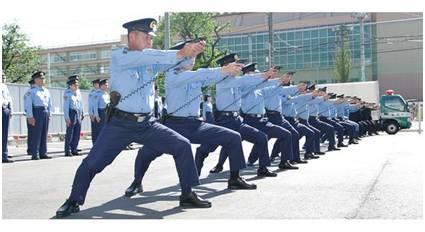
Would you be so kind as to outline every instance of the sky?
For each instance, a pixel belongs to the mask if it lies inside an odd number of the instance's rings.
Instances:
[[[360,11],[420,11],[414,4],[405,4],[401,6],[389,3],[377,5],[370,4],[370,0],[356,0],[354,4],[348,5],[346,1],[328,0],[315,1],[301,0],[294,1],[280,0],[262,0],[260,4],[249,4],[249,1],[209,0],[187,0],[183,1],[161,0],[145,0],[141,1],[129,0],[107,1],[79,0],[66,1],[40,0],[35,1],[21,0],[8,0],[0,2],[0,24],[15,22],[21,26],[23,32],[30,36],[31,44],[45,48],[74,45],[116,40],[120,40],[120,35],[127,32],[120,26],[125,22],[141,18],[150,17],[157,18],[166,12],[185,11],[238,12],[265,12],[270,11],[279,12],[316,12],[343,11],[347,12]],[[415,0],[406,0],[408,1],[419,2]]]

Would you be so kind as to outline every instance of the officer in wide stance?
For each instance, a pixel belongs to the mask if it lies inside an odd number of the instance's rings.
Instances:
[[[178,67],[202,52],[205,44],[199,43],[189,44],[179,51],[163,51],[151,49],[156,28],[156,19],[147,18],[129,22],[122,26],[128,30],[128,48],[121,48],[113,51],[110,64],[111,102],[111,109],[108,109],[107,123],[100,133],[95,144],[88,155],[81,163],[75,175],[70,196],[56,212],[56,217],[64,217],[79,211],[79,206],[84,204],[88,189],[93,178],[114,160],[125,147],[132,142],[139,143],[163,153],[171,154],[175,161],[182,191],[180,202],[180,206],[203,207],[211,207],[211,203],[197,196],[192,190],[192,186],[200,185],[189,141],[181,135],[157,122],[152,113],[154,102],[154,84],[157,73]]]

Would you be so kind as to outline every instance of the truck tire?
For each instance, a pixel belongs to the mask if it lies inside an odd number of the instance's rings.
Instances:
[[[391,121],[392,122],[387,122],[384,127],[384,128],[387,133],[387,134],[392,135],[396,134],[399,130],[399,126],[397,122]]]

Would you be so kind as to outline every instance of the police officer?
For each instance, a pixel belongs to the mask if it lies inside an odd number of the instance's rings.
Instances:
[[[276,138],[279,144],[279,153],[281,153],[281,160],[278,167],[281,169],[298,169],[298,167],[290,165],[289,161],[294,160],[293,154],[292,139],[291,132],[277,125],[271,123],[266,116],[265,105],[265,99],[275,95],[275,91],[281,87],[275,88],[279,84],[276,80],[272,81],[265,82],[254,91],[247,87],[242,88],[243,95],[241,105],[241,109],[244,120],[247,124],[267,134],[268,138]],[[248,159],[249,163],[253,164],[258,158],[257,154],[253,154]],[[252,73],[253,69],[247,68],[243,73]]]
[[[267,168],[270,164],[268,148],[267,144],[268,138],[266,134],[253,127],[246,124],[240,116],[241,100],[242,96],[240,88],[249,86],[253,89],[264,82],[272,75],[273,71],[266,74],[260,73],[252,75],[246,75],[239,77],[228,78],[216,85],[216,105],[217,111],[215,112],[216,124],[230,129],[239,132],[242,139],[253,143],[253,145],[250,156],[259,156],[259,167],[257,171],[257,175],[263,177],[272,177],[277,176],[277,174],[269,171]],[[218,145],[208,145],[202,144],[197,150],[195,157],[199,173],[200,173],[204,161],[208,154],[216,149]],[[228,152],[222,148],[220,152],[219,161],[217,165],[209,173],[217,173],[223,171],[223,165],[228,156]],[[232,53],[216,61],[222,68],[238,60],[237,54]]]
[[[50,117],[52,113],[52,102],[50,94],[47,88],[43,87],[44,83],[45,73],[42,71],[37,71],[32,75],[32,79],[34,82],[34,87],[30,91],[26,93],[24,105],[27,119],[32,131],[32,138],[30,151],[32,155],[32,160],[45,159],[50,159],[51,157],[47,155],[47,144],[48,126]]]
[[[312,154],[314,153],[315,135],[314,131],[310,129],[306,126],[298,122],[295,117],[296,117],[297,113],[295,108],[294,101],[299,98],[302,98],[299,88],[299,86],[296,86],[297,89],[295,93],[290,94],[282,96],[281,102],[282,106],[282,113],[284,117],[296,130],[299,134],[299,139],[305,136],[305,147],[304,160],[314,158],[319,158]],[[275,150],[276,143],[273,148],[272,154],[277,153],[276,148]],[[284,86],[290,84],[290,79],[286,85],[284,81]],[[299,140],[297,145],[299,146]]]
[[[309,124],[319,130],[321,135],[325,134],[329,142],[328,149],[328,151],[334,151],[339,150],[341,149],[335,147],[335,128],[332,126],[319,120],[318,119],[318,115],[319,111],[318,108],[318,104],[324,101],[323,95],[322,97],[321,95],[321,91],[318,89],[314,89],[313,92],[313,99],[308,102],[309,117],[308,120]]]
[[[30,151],[31,147],[32,135],[33,134],[32,129],[33,128],[26,120],[27,128],[27,155],[28,155],[32,157],[31,150]],[[24,95],[24,104],[26,100],[26,97],[30,95],[31,89],[34,88],[34,81],[32,78],[31,80],[27,82],[29,83],[30,87]]]
[[[318,155],[322,155],[326,153],[320,151],[320,131],[311,125],[310,125],[308,121],[309,117],[309,110],[308,103],[314,99],[314,93],[309,93],[306,91],[312,89],[312,85],[308,87],[305,82],[300,82],[298,85],[298,89],[299,95],[291,99],[294,104],[294,106],[297,116],[298,122],[302,124],[312,131],[313,131],[314,135],[314,145],[313,143],[314,154]],[[320,157],[311,154],[306,155],[303,156],[307,159],[316,159]],[[307,142],[305,145],[307,149]]]
[[[79,80],[78,75],[73,75],[68,78],[67,83],[68,87],[64,92],[63,111],[66,124],[65,147],[64,145],[65,156],[76,156],[80,155],[77,149],[79,143],[80,137],[81,125],[84,115],[83,109],[83,105],[81,93],[79,90]]]
[[[295,86],[290,86],[290,79],[294,72],[286,72],[280,79],[277,86],[271,91],[271,96],[265,99],[266,114],[270,122],[283,128],[287,130],[291,133],[292,137],[292,146],[293,158],[290,163],[297,164],[304,164],[308,162],[300,159],[300,154],[299,143],[300,135],[296,129],[282,116],[282,98],[287,96],[296,95],[299,89]],[[279,144],[277,140],[273,147],[271,155],[272,160],[276,157],[278,157],[279,149]]]
[[[99,83],[99,93],[96,95],[94,105],[94,117],[97,124],[98,122],[97,132],[100,133],[100,132],[104,126],[106,121],[106,113],[105,111],[106,105],[110,103],[110,96],[108,92],[108,86],[109,88],[108,79],[101,79]]]
[[[199,119],[200,106],[200,97],[202,94],[202,87],[218,83],[224,79],[240,72],[242,64],[233,63],[228,66],[220,68],[202,68],[195,71],[188,71],[193,68],[194,62],[181,68],[179,73],[170,71],[165,74],[165,85],[167,98],[168,114],[165,118],[164,125],[174,130],[192,142],[190,143],[200,144],[221,145],[229,152],[230,162],[230,177],[228,181],[228,189],[256,189],[256,185],[247,183],[239,174],[239,170],[245,168],[245,162],[240,134],[232,130],[222,127],[207,123]],[[144,175],[152,161],[163,154],[145,145],[139,152],[136,159],[135,170],[135,178],[132,184],[126,191],[126,196],[130,196],[135,194],[134,187],[140,185]],[[177,45],[170,49],[180,49],[184,45]]]
[[[92,179],[115,159],[126,146],[132,142],[137,142],[163,153],[171,154],[175,161],[182,191],[180,199],[180,206],[201,207],[211,207],[211,203],[197,196],[192,190],[192,186],[200,185],[189,141],[181,135],[157,122],[155,118],[151,116],[154,102],[154,87],[155,77],[158,72],[177,67],[196,56],[203,51],[204,47],[203,43],[189,44],[179,51],[163,51],[151,49],[157,23],[155,19],[147,18],[128,22],[122,26],[128,30],[128,48],[121,48],[112,52],[110,68],[111,100],[113,108],[110,120],[104,127],[98,137],[96,142],[86,158],[82,162],[76,173],[70,196],[56,212],[56,217],[64,217],[79,211],[79,205],[84,204],[87,192]]]
[[[13,163],[13,161],[8,158],[8,149],[7,145],[8,141],[9,125],[10,119],[12,116],[12,99],[8,89],[5,83],[6,83],[6,76],[3,70],[2,72],[2,83],[0,83],[1,92],[2,114],[2,163]]]
[[[333,103],[330,99],[334,95],[331,93],[326,93],[326,87],[324,87],[319,89],[320,93],[324,100],[318,104],[318,108],[319,114],[318,112],[319,119],[320,121],[328,124],[333,126],[335,129],[337,133],[338,140],[337,147],[346,147],[348,146],[343,143],[344,135],[344,128],[342,125],[335,121],[331,119],[331,108],[334,104]]]
[[[159,94],[158,86],[156,84],[155,86],[155,91],[154,108],[154,117],[158,119],[160,119],[162,114],[163,104],[161,97]]]
[[[214,123],[214,119],[212,106],[211,101],[211,96],[209,95],[204,95],[204,98],[202,104],[202,108],[201,108],[203,113],[202,114],[203,120],[208,123]]]
[[[92,143],[94,144],[96,140],[98,133],[98,127],[99,123],[95,120],[95,111],[96,111],[95,107],[95,103],[97,98],[97,94],[99,93],[99,85],[100,79],[96,79],[92,81],[93,89],[89,92],[88,99],[88,113],[90,117],[91,125],[91,133]]]
[[[343,94],[335,96],[337,97],[337,101],[335,102],[337,113],[337,119],[341,122],[350,125],[350,127],[354,128],[354,139],[359,140],[359,131],[360,127],[359,124],[353,121],[349,120],[349,112],[350,104],[346,101],[348,101],[348,98],[343,95],[345,94]],[[355,144],[355,141],[349,141],[349,144]],[[354,109],[355,108],[351,109],[354,110]]]

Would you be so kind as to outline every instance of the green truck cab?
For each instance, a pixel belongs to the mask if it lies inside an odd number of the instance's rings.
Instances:
[[[380,122],[383,130],[384,130],[389,134],[395,134],[401,129],[407,129],[411,127],[411,117],[412,115],[409,109],[408,103],[404,99],[401,95],[395,94],[393,90],[387,90],[385,95],[380,96]]]

